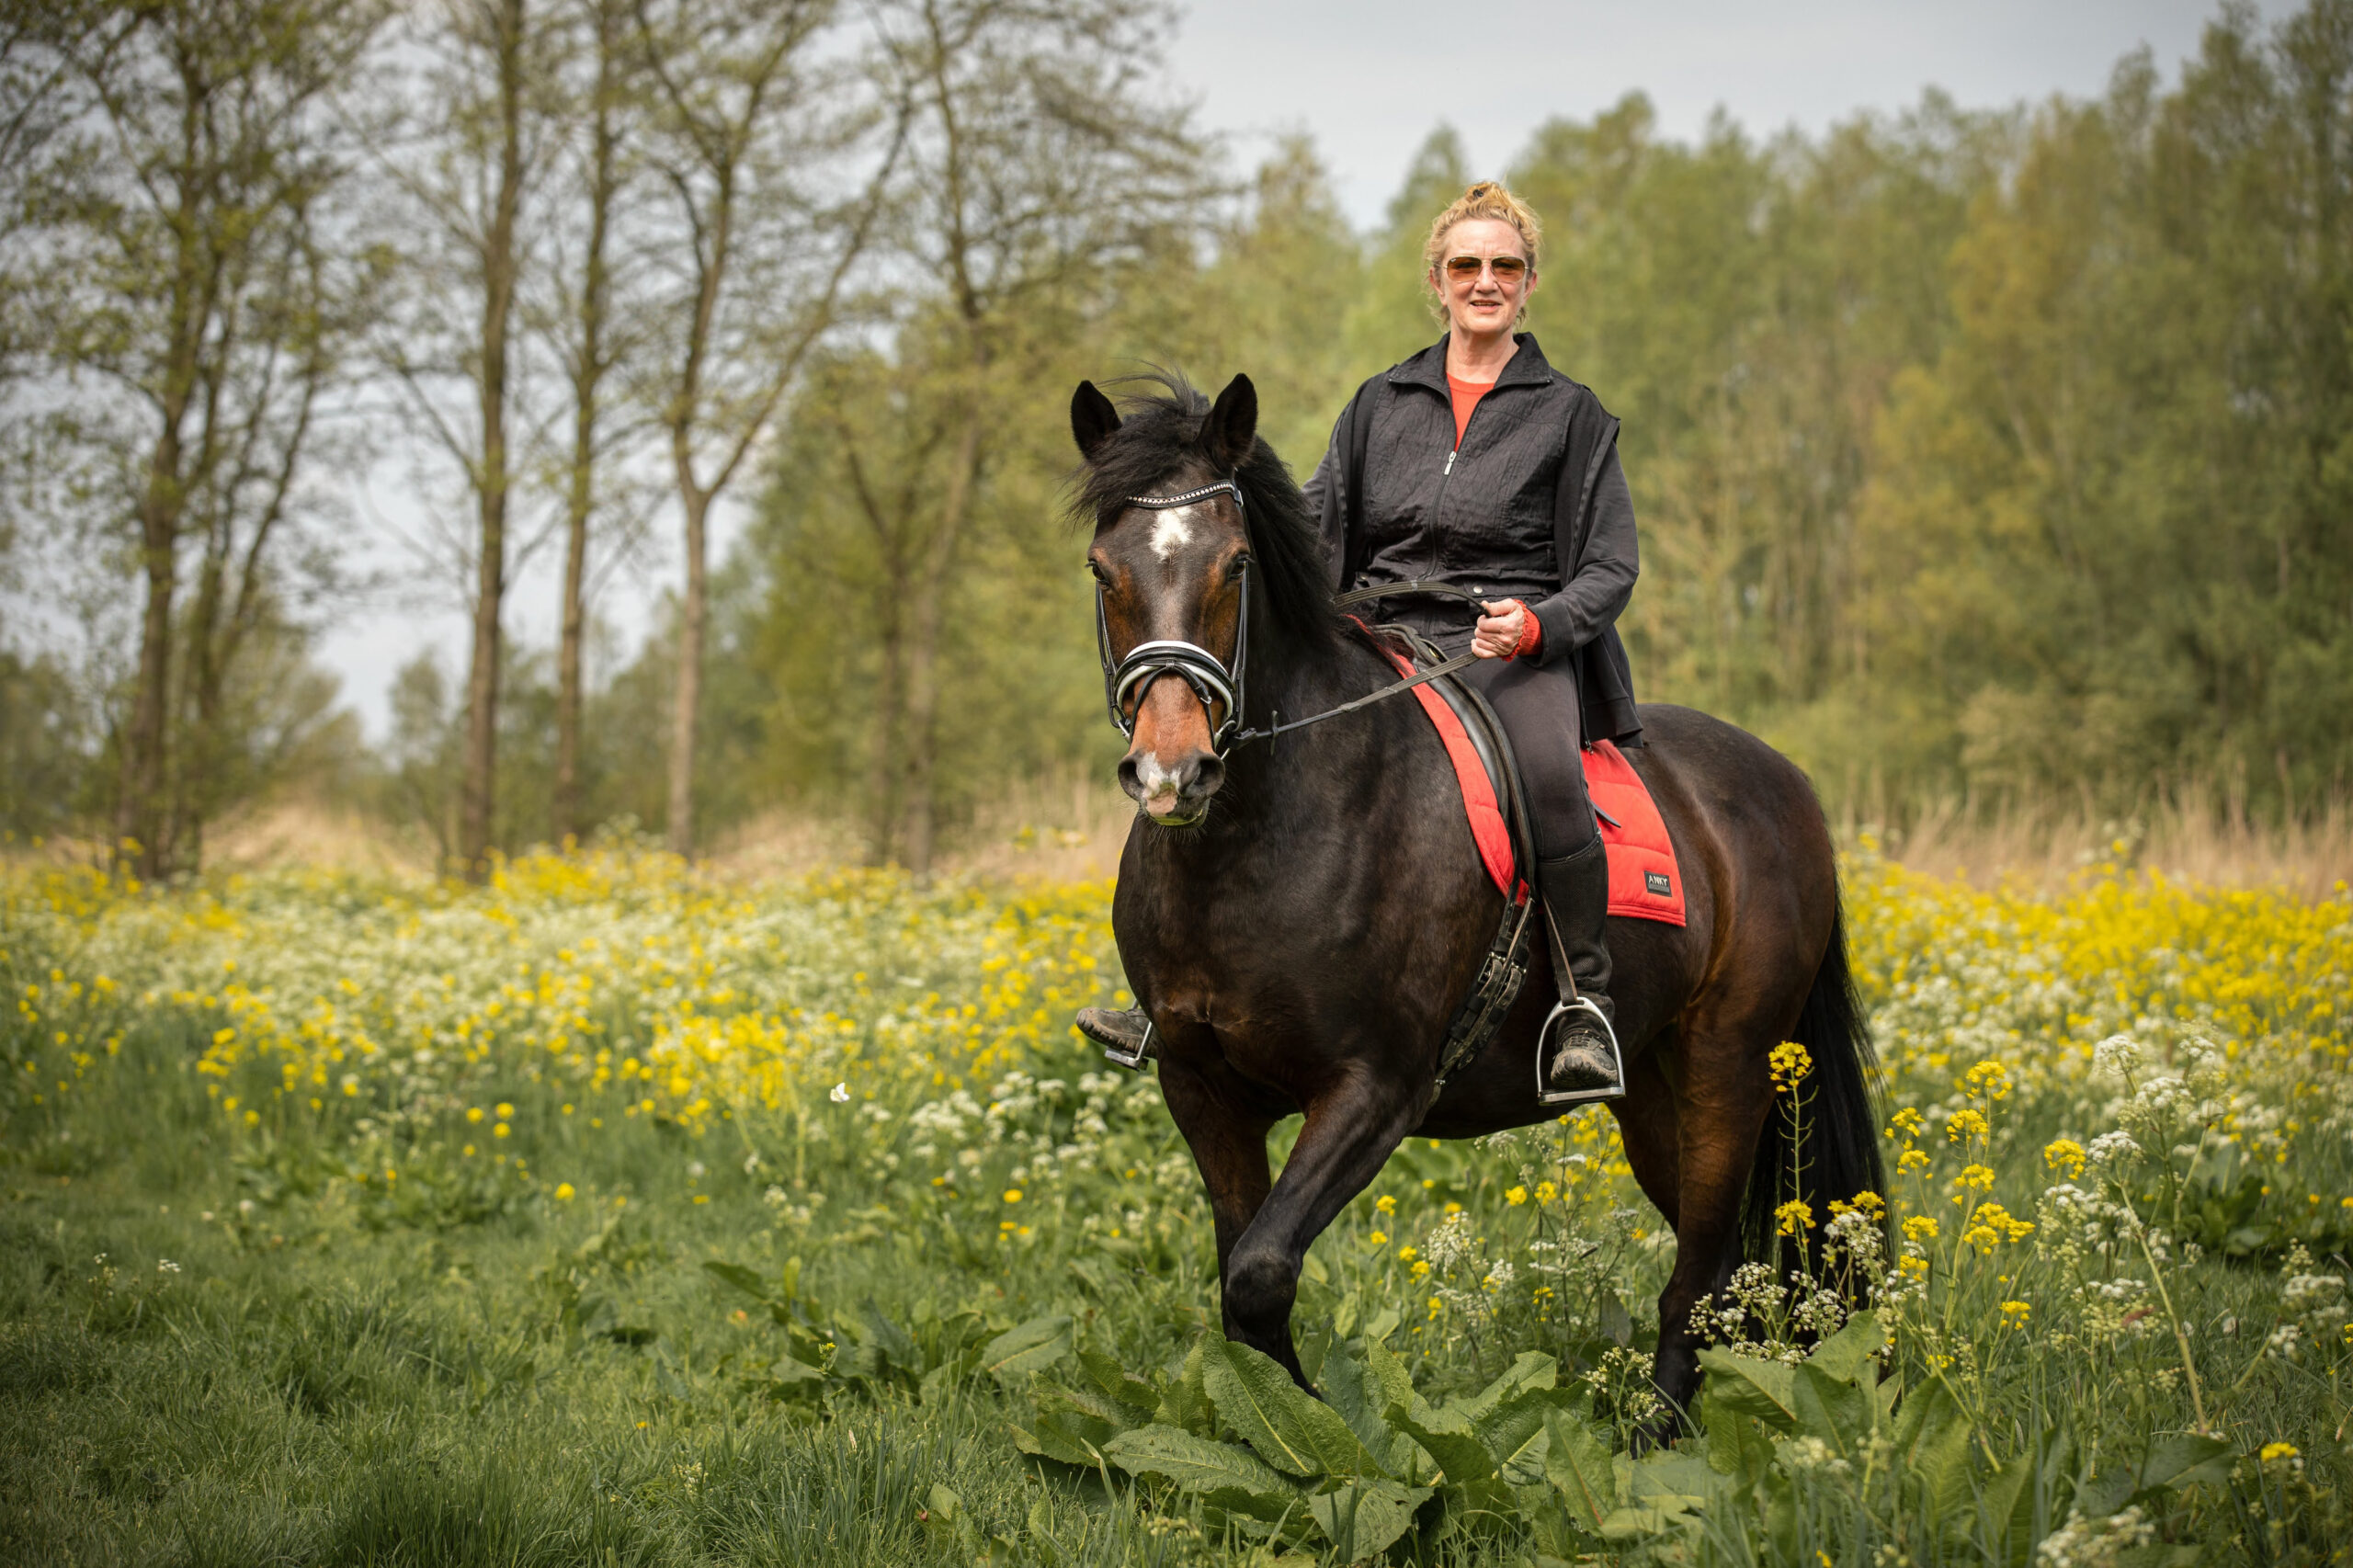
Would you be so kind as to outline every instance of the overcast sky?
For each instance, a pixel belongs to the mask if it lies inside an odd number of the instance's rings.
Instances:
[[[1314,138],[1351,218],[1366,228],[1379,222],[1415,148],[1442,121],[1461,131],[1476,174],[1499,174],[1546,119],[1588,117],[1636,88],[1649,94],[1667,136],[1694,138],[1718,107],[1760,136],[1793,124],[1814,132],[1861,109],[1901,110],[1936,85],[1971,108],[2100,93],[2120,58],[2145,44],[2169,83],[2217,7],[2184,0],[1992,0],[1926,5],[1918,0],[1686,0],[1670,5],[1582,0],[1193,0],[1171,54],[1176,80],[1199,97],[1204,124],[1229,136],[1239,165],[1255,164],[1282,133],[1303,131]],[[436,615],[412,603],[345,617],[320,648],[375,740],[386,734],[389,683],[397,665],[432,646],[453,675],[466,665],[465,618],[454,608]],[[596,609],[633,646],[661,590],[679,571],[675,550],[609,588]],[[510,591],[509,634],[539,647],[553,642],[552,557],[534,563]],[[380,466],[362,513],[404,513],[403,464]],[[714,561],[734,536],[738,511],[714,518]],[[2275,18],[2295,8],[2280,0],[2261,0],[2260,12]]]

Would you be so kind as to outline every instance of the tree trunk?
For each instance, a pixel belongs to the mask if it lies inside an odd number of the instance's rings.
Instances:
[[[696,848],[693,794],[707,603],[706,525],[711,496],[690,490],[682,496],[686,517],[686,585],[679,622],[668,790],[667,846],[676,854],[691,858]]]
[[[579,762],[585,623],[585,582],[589,523],[593,511],[599,392],[605,369],[603,331],[608,302],[607,243],[614,194],[617,135],[614,125],[615,71],[623,22],[619,6],[609,1],[597,6],[598,52],[590,195],[590,222],[581,299],[580,339],[574,370],[575,412],[558,663],[557,743],[552,805],[553,831],[560,840],[576,840],[585,827]]]
[[[937,817],[933,783],[938,694],[938,656],[945,590],[961,531],[969,513],[979,468],[982,419],[977,403],[967,409],[950,472],[938,529],[933,536],[908,619],[904,744],[906,756],[905,822],[907,865],[919,882],[927,882],[936,846]]]
[[[178,443],[176,421],[168,420],[151,467],[148,492],[141,506],[142,550],[146,580],[146,600],[142,616],[138,677],[131,718],[122,741],[122,783],[117,818],[116,861],[146,880],[158,877],[165,869],[160,806],[165,761],[173,633],[173,602],[176,585],[177,507],[174,501]]]
[[[501,667],[501,613],[505,583],[505,539],[509,467],[505,425],[507,399],[507,362],[516,278],[515,239],[524,172],[522,145],[523,51],[527,17],[525,0],[503,0],[498,17],[501,142],[495,207],[482,255],[483,299],[480,347],[481,471],[477,477],[479,540],[463,777],[461,781],[459,849],[461,873],[476,882],[486,875],[494,803],[497,717]]]

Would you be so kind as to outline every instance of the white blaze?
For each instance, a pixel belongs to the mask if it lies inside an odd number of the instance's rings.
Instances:
[[[1170,561],[1177,551],[1190,543],[1192,536],[1189,522],[1193,508],[1187,506],[1165,510],[1158,515],[1150,543],[1156,556],[1165,562]]]

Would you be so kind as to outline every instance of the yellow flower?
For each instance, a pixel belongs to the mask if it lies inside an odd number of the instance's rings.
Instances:
[[[1396,1200],[1392,1196],[1383,1195],[1376,1199],[1374,1207],[1379,1213],[1384,1216],[1394,1214],[1396,1208]]]
[[[2258,1454],[2259,1462],[2268,1464],[2277,1461],[2293,1459],[2299,1456],[2300,1450],[2295,1445],[2283,1441],[2275,1441],[2263,1446]]]
[[[1529,1195],[1528,1189],[1523,1186],[1514,1186],[1506,1192],[1505,1196],[1507,1203],[1511,1206],[1521,1206],[1527,1201]]]
[[[561,1201],[570,1201],[575,1195],[575,1190],[570,1182],[559,1183],[553,1195]]]
[[[511,1119],[515,1111],[515,1108],[511,1103],[502,1102],[495,1107],[495,1115],[502,1119]]]
[[[1444,1212],[1449,1216],[1461,1213],[1462,1210],[1461,1204],[1457,1201],[1448,1201],[1444,1207]]]
[[[1413,1277],[1417,1279],[1427,1277],[1430,1271],[1432,1266],[1426,1260],[1419,1260],[1413,1264],[1411,1271]]]
[[[2046,1164],[2053,1172],[2063,1172],[2071,1180],[2080,1176],[2086,1167],[2086,1154],[2083,1147],[2073,1140],[2062,1138],[2048,1144],[2043,1152]]]
[[[1947,1134],[1949,1142],[1959,1144],[1970,1139],[1985,1137],[1991,1129],[1988,1120],[1983,1112],[1973,1108],[1964,1108],[1952,1115],[1948,1123]]]
[[[1377,1230],[1370,1233],[1369,1239],[1370,1244],[1376,1247],[1385,1245],[1389,1239],[1388,1235],[1383,1232]]]
[[[1898,1158],[1897,1165],[1899,1172],[1903,1174],[1912,1174],[1926,1169],[1930,1163],[1929,1156],[1923,1151],[1916,1149],[1905,1149]]]
[[[1939,1233],[1938,1221],[1933,1217],[1921,1215],[1909,1217],[1903,1221],[1902,1230],[1906,1240],[1916,1243],[1936,1239]]]
[[[1768,1066],[1773,1084],[1779,1089],[1792,1085],[1810,1074],[1812,1063],[1810,1054],[1804,1046],[1796,1042],[1786,1041],[1776,1046],[1768,1055]]]
[[[2030,1315],[2031,1309],[2030,1304],[2021,1301],[2008,1301],[2001,1303],[2001,1310],[2006,1325],[2014,1328],[2023,1328]]]
[[[1999,1060],[1989,1058],[1972,1067],[1962,1079],[1962,1088],[1972,1096],[1996,1102],[2007,1096],[2011,1086],[2007,1066]]]
[[[1930,1270],[1927,1258],[1915,1256],[1905,1256],[1898,1260],[1897,1267],[1903,1273],[1915,1279],[1925,1279]]]
[[[1779,1234],[1794,1236],[1812,1227],[1813,1222],[1811,1208],[1803,1199],[1791,1199],[1779,1206],[1774,1212]]]
[[[510,1136],[511,1127],[507,1122],[499,1122],[493,1127],[493,1137],[503,1139]]]
[[[1412,1263],[1418,1256],[1417,1249],[1410,1244],[1399,1247],[1397,1256],[1400,1261]]]
[[[485,1113],[481,1107],[469,1107],[465,1113],[465,1119],[470,1123],[478,1123],[484,1119]]]
[[[1964,1167],[1957,1184],[1965,1189],[1988,1190],[1994,1183],[1995,1174],[1985,1165],[1973,1163]]]
[[[1902,1136],[1905,1138],[1915,1138],[1923,1129],[1924,1121],[1921,1112],[1915,1108],[1905,1107],[1895,1113],[1889,1130],[1889,1137]]]
[[[1007,1204],[1017,1204],[1023,1200],[1023,1190],[1017,1187],[1009,1187],[1003,1192],[1002,1197],[1004,1202]]]
[[[1558,1195],[1558,1188],[1552,1181],[1543,1181],[1539,1183],[1535,1190],[1535,1196],[1540,1204],[1552,1202]],[[2348,1206],[2353,1206],[2353,1199],[2347,1199]]]

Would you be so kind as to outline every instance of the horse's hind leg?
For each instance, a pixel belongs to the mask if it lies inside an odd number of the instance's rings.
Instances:
[[[1377,1176],[1387,1159],[1425,1114],[1425,1090],[1407,1074],[1383,1079],[1363,1062],[1308,1104],[1300,1137],[1279,1178],[1224,1265],[1223,1307],[1227,1336],[1275,1358],[1302,1387],[1309,1387],[1293,1346],[1290,1323],[1301,1265],[1307,1249],[1347,1203]]]
[[[1661,1424],[1662,1435],[1672,1431],[1698,1392],[1699,1335],[1691,1327],[1692,1308],[1724,1288],[1739,1258],[1741,1209],[1766,1119],[1776,1109],[1767,1058],[1771,1042],[1746,1028],[1717,1030],[1686,1029],[1675,1108],[1677,1140],[1672,1219],[1677,1244],[1676,1263],[1659,1300],[1660,1336],[1653,1379],[1669,1410]]]

